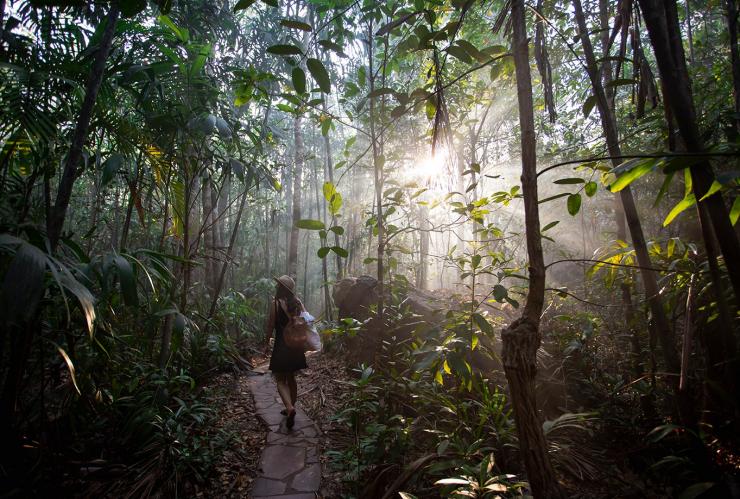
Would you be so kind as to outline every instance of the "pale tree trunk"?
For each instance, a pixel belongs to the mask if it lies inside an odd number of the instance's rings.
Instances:
[[[372,95],[375,87],[374,48],[374,38],[373,23],[371,19],[368,26],[368,77],[370,94],[369,101],[371,142],[373,159],[373,167],[377,224],[378,233],[377,238],[377,274],[378,310],[377,315],[379,327],[383,328],[384,318],[384,301],[385,295],[384,278],[385,270],[384,266],[385,250],[385,226],[383,218],[383,209],[382,196],[384,181],[384,160],[379,145],[379,138],[376,133],[376,98]]]
[[[548,454],[548,449],[536,403],[535,388],[536,364],[536,353],[541,343],[540,318],[544,306],[545,270],[540,231],[536,162],[536,142],[529,54],[529,44],[526,31],[524,0],[512,0],[511,22],[513,30],[512,51],[514,57],[521,133],[522,175],[521,179],[524,202],[527,248],[529,260],[529,288],[522,317],[514,322],[502,332],[502,360],[509,387],[519,440],[520,453],[524,462],[534,498],[559,498],[563,496]]]
[[[106,19],[107,24],[102,36],[85,89],[85,95],[73,135],[70,148],[59,185],[51,220],[47,220],[47,228],[49,240],[52,251],[56,249],[62,232],[73,188],[77,175],[77,167],[82,157],[83,148],[88,135],[88,131],[98,92],[104,76],[105,65],[109,55],[120,11],[118,3],[113,2]]]
[[[303,139],[302,122],[302,117],[298,116],[294,118],[294,137],[295,155],[294,157],[295,167],[293,171],[292,196],[292,225],[290,229],[290,233],[288,253],[288,274],[294,278],[297,278],[298,266],[298,254],[299,230],[296,224],[301,218],[302,180],[302,176],[305,154]]]
[[[680,363],[676,350],[675,338],[664,310],[657,282],[657,277],[652,265],[634,200],[629,186],[619,192],[639,266],[654,325],[658,335],[665,364],[669,372],[677,375],[680,371]],[[597,108],[600,114],[604,134],[606,138],[608,150],[615,167],[621,161],[616,157],[621,156],[616,120],[609,106],[605,91],[602,85],[580,0],[573,0],[576,18],[587,66],[587,72],[592,84]],[[670,376],[670,382],[674,390],[681,419],[686,425],[692,425],[695,419],[692,409],[692,401],[688,392],[678,390],[678,384],[674,382],[675,376]]]

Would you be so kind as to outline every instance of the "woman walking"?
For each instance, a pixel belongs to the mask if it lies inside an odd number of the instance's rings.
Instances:
[[[307,368],[305,356],[302,350],[288,347],[284,342],[283,332],[291,317],[298,315],[303,311],[303,306],[295,294],[295,281],[287,274],[275,279],[277,283],[275,296],[270,305],[269,316],[266,329],[266,338],[268,343],[275,330],[275,339],[269,366],[276,380],[278,392],[285,406],[285,410],[280,412],[287,416],[287,428],[293,428],[296,412],[295,407],[297,396],[297,385],[295,377],[295,371]]]

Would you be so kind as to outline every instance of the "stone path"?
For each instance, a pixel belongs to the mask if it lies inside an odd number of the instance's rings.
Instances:
[[[253,484],[250,496],[256,498],[269,497],[277,499],[312,499],[317,498],[321,479],[321,465],[319,459],[319,429],[303,410],[297,408],[294,428],[288,429],[286,425],[286,417],[279,413],[284,407],[278,395],[276,386],[272,377],[266,370],[266,366],[260,366],[255,371],[263,374],[250,377],[249,386],[254,398],[257,414],[262,421],[269,429],[265,447],[260,458],[259,469],[260,474]]]

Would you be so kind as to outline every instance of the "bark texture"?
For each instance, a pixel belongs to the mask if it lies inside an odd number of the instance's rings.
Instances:
[[[96,100],[104,75],[105,66],[109,55],[120,11],[118,4],[114,1],[107,16],[107,22],[86,86],[85,95],[75,128],[70,148],[59,185],[51,219],[47,221],[47,230],[52,251],[56,249],[62,232],[77,172],[78,165],[82,157],[83,148],[87,138],[90,124]]]
[[[561,498],[563,494],[550,461],[535,398],[536,353],[541,343],[540,318],[543,309],[545,286],[545,269],[541,241],[538,201],[536,162],[536,144],[531,77],[529,62],[529,44],[527,39],[524,6],[523,0],[512,0],[513,51],[516,71],[517,91],[522,147],[522,191],[524,199],[527,247],[529,262],[529,288],[523,315],[502,332],[502,359],[509,386],[519,440],[520,450],[534,498]]]

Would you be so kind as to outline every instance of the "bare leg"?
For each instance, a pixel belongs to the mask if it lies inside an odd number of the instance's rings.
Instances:
[[[284,373],[280,373],[275,375],[278,393],[284,404],[286,408],[287,413],[290,414],[293,409],[292,397],[290,387],[288,380],[289,375]]]
[[[290,373],[288,376],[288,384],[289,386],[292,405],[295,405],[297,400],[297,382],[295,377],[295,373]]]

